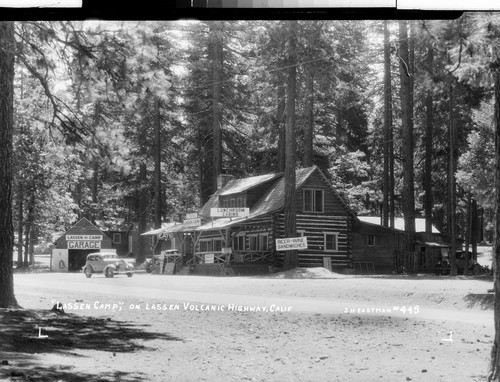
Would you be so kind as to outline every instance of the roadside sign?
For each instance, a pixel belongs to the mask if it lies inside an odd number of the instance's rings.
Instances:
[[[209,254],[205,254],[204,257],[205,263],[209,264],[210,263],[214,263],[215,257],[213,253]]]
[[[193,219],[189,219],[183,220],[183,224],[187,225],[200,226],[201,224],[201,218],[195,218]]]
[[[196,213],[192,213],[186,214],[186,219],[197,219],[198,217],[198,213],[194,212]]]
[[[211,208],[210,211],[210,216],[213,217],[245,217],[249,216],[249,208],[235,207],[237,208]]]
[[[290,238],[276,239],[276,250],[279,251],[293,250],[302,249],[306,249],[308,248],[307,241],[307,237],[296,237],[294,238]]]

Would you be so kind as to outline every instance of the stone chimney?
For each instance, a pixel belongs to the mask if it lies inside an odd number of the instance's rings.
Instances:
[[[220,174],[217,179],[217,190],[219,190],[226,186],[228,182],[236,178],[232,175],[228,174]]]

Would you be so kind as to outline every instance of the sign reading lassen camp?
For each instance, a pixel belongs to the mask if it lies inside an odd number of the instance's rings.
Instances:
[[[103,240],[103,236],[101,235],[66,235],[66,240],[69,241],[97,241],[97,240],[101,241]]]
[[[101,243],[103,239],[103,235],[66,235],[67,245],[67,249],[101,249]]]
[[[249,216],[249,208],[237,207],[233,208],[211,208],[210,211],[210,216],[213,217],[245,217]]]
[[[307,241],[307,237],[295,237],[297,238],[292,238],[276,239],[276,250],[278,251],[293,250],[302,249],[306,249],[308,248]]]

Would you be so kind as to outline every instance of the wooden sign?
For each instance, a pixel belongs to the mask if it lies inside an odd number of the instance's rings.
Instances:
[[[213,253],[211,254],[205,254],[204,256],[204,260],[206,264],[211,264],[215,262],[215,257]]]
[[[307,237],[296,237],[294,238],[290,238],[276,239],[276,250],[278,251],[295,250],[302,249],[306,249],[308,248],[307,241]]]
[[[163,274],[170,275],[174,275],[175,263],[166,263],[164,267]]]
[[[198,217],[198,213],[194,212],[196,213],[192,213],[186,214],[186,219],[197,219]]]
[[[195,218],[193,219],[189,219],[183,220],[183,224],[195,226],[200,226],[201,224],[201,218]]]
[[[210,211],[210,216],[213,217],[245,217],[249,216],[249,208],[236,207],[234,208],[211,208]]]

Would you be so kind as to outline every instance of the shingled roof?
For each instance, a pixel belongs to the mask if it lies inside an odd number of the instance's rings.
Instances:
[[[250,210],[250,214],[248,218],[251,218],[265,214],[274,212],[284,207],[285,189],[285,179],[282,173],[275,173],[260,176],[256,176],[242,179],[236,179],[229,182],[226,186],[214,193],[210,199],[203,207],[200,213],[201,217],[210,217],[210,208],[215,208],[219,207],[219,196],[232,194],[249,190],[264,183],[274,181],[263,195]],[[317,171],[324,177],[320,170],[315,166],[304,168],[296,169],[296,189],[298,190],[313,173]],[[348,212],[352,212],[343,199],[339,196],[332,186],[332,190],[337,196]],[[331,186],[328,180],[324,178],[327,184]]]

